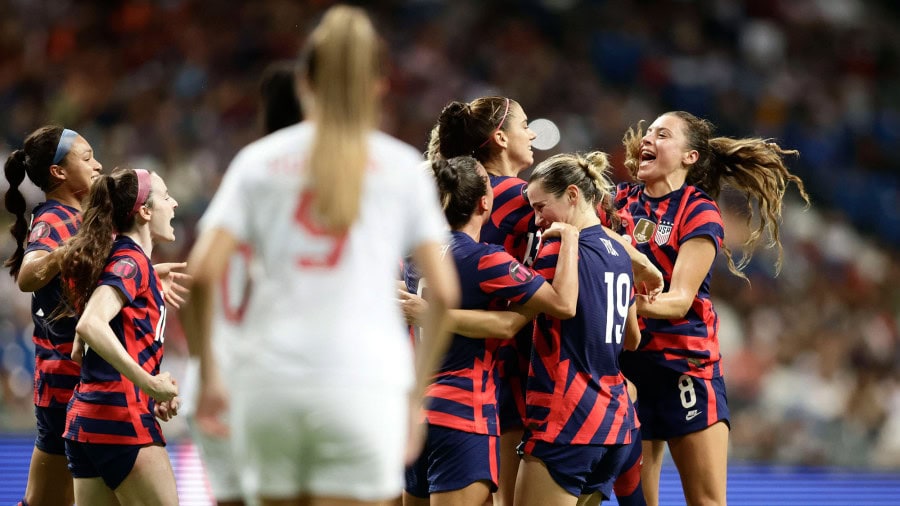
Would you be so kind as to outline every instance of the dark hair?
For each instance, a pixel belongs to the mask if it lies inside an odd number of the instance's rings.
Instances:
[[[301,108],[297,95],[295,75],[296,71],[294,63],[281,61],[269,65],[264,71],[260,81],[261,119],[264,133],[268,134],[301,121],[302,117]]]
[[[609,178],[610,165],[607,153],[595,151],[585,154],[576,153],[572,154],[563,153],[555,155],[545,160],[534,168],[528,183],[539,182],[546,192],[556,197],[562,196],[570,185],[578,187],[586,202],[593,207],[603,210],[611,221],[613,228],[617,228],[619,220],[613,207],[612,197],[614,185]]]
[[[509,122],[504,120],[508,114],[507,103],[511,107],[516,102],[505,97],[480,97],[468,103],[454,101],[445,106],[440,115],[436,127],[432,132],[432,137],[437,136],[437,154],[446,159],[459,156],[473,156],[484,165],[490,158],[493,143],[487,142],[499,125],[503,131],[507,130]]]
[[[15,221],[10,227],[10,232],[16,243],[16,249],[3,265],[9,268],[12,276],[16,278],[20,270],[24,254],[25,241],[28,230],[28,223],[25,217],[26,201],[19,188],[26,175],[39,188],[46,193],[58,183],[51,178],[50,169],[64,128],[56,125],[48,125],[35,130],[25,139],[23,149],[17,149],[10,154],[5,164],[4,171],[9,184],[4,200],[6,210],[15,215]]]
[[[67,313],[80,312],[93,292],[102,273],[111,250],[116,233],[128,231],[134,226],[135,216],[132,212],[138,195],[138,176],[134,169],[125,167],[115,168],[109,175],[101,175],[91,187],[82,225],[77,234],[70,239],[61,264],[61,275]],[[153,207],[153,195],[151,191],[145,205],[149,207]]]
[[[726,184],[746,196],[746,223],[750,226],[754,215],[754,200],[759,212],[759,221],[742,247],[743,255],[738,265],[734,263],[731,252],[727,246],[723,247],[730,270],[739,277],[746,277],[741,271],[750,261],[755,247],[765,234],[768,238],[768,247],[777,247],[776,272],[780,271],[783,259],[783,250],[780,240],[780,226],[783,197],[789,182],[796,185],[804,202],[809,206],[810,202],[802,180],[788,170],[784,158],[788,155],[798,155],[799,151],[785,149],[770,140],[755,138],[734,139],[723,137],[711,137],[715,127],[709,122],[684,111],[673,111],[662,114],[678,117],[683,121],[687,148],[699,152],[698,161],[689,168],[686,182],[704,191],[715,200]],[[643,121],[626,132],[623,141],[626,151],[625,165],[634,178],[640,163],[641,140],[643,136]]]
[[[435,160],[431,162],[439,193],[441,204],[451,229],[456,230],[468,223],[480,199],[488,194],[487,176],[478,173],[478,163],[472,156],[461,156],[448,159]]]

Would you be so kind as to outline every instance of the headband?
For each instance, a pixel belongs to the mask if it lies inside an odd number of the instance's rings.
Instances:
[[[75,139],[79,134],[71,129],[64,129],[59,140],[53,160],[52,165],[58,165],[70,150]]]
[[[133,207],[129,215],[130,216],[135,214],[139,210],[141,206],[145,204],[148,199],[150,193],[151,181],[150,173],[144,169],[134,169],[138,179],[138,190],[136,199]]]
[[[510,106],[510,98],[505,98],[506,102],[505,109],[504,113],[498,125],[491,133],[487,138],[479,147],[479,149],[483,147],[488,144],[493,137],[502,127],[508,114]]]

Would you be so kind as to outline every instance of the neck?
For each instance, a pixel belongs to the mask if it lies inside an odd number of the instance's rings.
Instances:
[[[59,188],[46,193],[45,196],[48,200],[54,200],[62,204],[79,210],[80,212],[82,209],[81,202],[83,195],[77,195]]]
[[[514,177],[518,175],[519,171],[516,167],[514,167],[510,160],[505,155],[503,156],[495,157],[495,159],[490,160],[483,164],[488,174],[496,176],[501,176]]]
[[[479,215],[480,216],[473,216],[471,220],[464,225],[456,230],[456,231],[465,233],[471,237],[474,241],[479,242],[481,229],[484,222],[483,218]]]
[[[685,184],[686,174],[680,171],[669,175],[662,179],[644,184],[644,193],[649,196],[656,198],[665,196],[679,189]]]
[[[573,219],[572,225],[579,231],[589,227],[601,224],[601,222],[595,211],[589,209],[579,209]]]
[[[130,238],[141,247],[144,253],[149,257],[151,257],[153,247],[153,243],[149,229],[149,224],[137,227],[128,232],[123,234],[124,235]]]

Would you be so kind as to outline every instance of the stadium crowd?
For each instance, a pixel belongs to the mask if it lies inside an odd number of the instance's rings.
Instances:
[[[723,135],[771,137],[802,154],[791,164],[813,195],[813,208],[790,207],[783,228],[785,267],[776,278],[770,252],[759,252],[747,270],[750,283],[729,274],[721,262],[712,286],[723,328],[720,334],[732,415],[732,459],[793,464],[900,467],[900,269],[895,253],[900,245],[900,152],[893,148],[900,142],[900,9],[891,1],[831,0],[702,1],[560,0],[498,1],[394,0],[368,6],[392,49],[391,87],[383,120],[384,130],[422,149],[435,118],[445,104],[495,92],[516,98],[533,118],[546,117],[559,124],[563,139],[553,152],[600,149],[613,153],[618,179],[623,178],[621,134],[638,119],[652,120],[658,111],[684,109],[715,122]],[[235,151],[257,136],[256,88],[262,69],[271,61],[295,58],[301,39],[331,1],[268,0],[242,3],[183,0],[87,2],[3,0],[5,16],[0,37],[0,131],[4,158],[36,126],[52,121],[82,132],[108,168],[128,163],[158,171],[179,203],[177,242],[159,247],[159,261],[183,261],[192,243],[194,228]],[[21,294],[7,275],[0,279],[0,431],[30,430],[33,361],[28,294]],[[745,231],[726,194],[726,240],[735,247]],[[169,318],[170,357],[187,354],[176,318]],[[11,237],[0,234],[0,255],[9,256]]]

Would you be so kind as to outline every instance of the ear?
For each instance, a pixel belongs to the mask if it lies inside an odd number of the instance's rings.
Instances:
[[[566,188],[566,193],[567,199],[569,203],[577,203],[580,195],[580,189],[576,185],[572,184]]]
[[[62,180],[66,180],[66,172],[64,168],[57,164],[54,164],[49,167],[49,172],[51,177],[57,179]]]
[[[142,205],[138,210],[136,216],[140,216],[145,221],[149,222],[152,216],[152,208],[145,205]]]
[[[484,212],[489,212],[490,210],[488,199],[489,198],[485,195],[480,198],[479,205],[479,211]]]
[[[691,150],[683,154],[682,161],[682,165],[689,166],[695,164],[699,158],[699,154],[697,150]]]
[[[494,134],[494,139],[497,144],[501,147],[506,148],[508,147],[509,140],[507,134],[502,130],[497,130]]]

